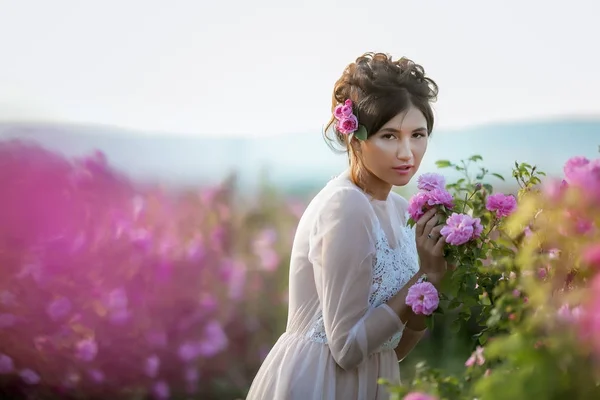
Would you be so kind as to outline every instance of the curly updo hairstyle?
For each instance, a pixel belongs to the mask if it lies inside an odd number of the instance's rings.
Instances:
[[[433,80],[425,76],[425,72],[423,67],[406,58],[402,58],[394,61],[391,56],[383,53],[377,53],[367,52],[346,67],[342,75],[335,84],[332,99],[332,112],[338,104],[343,104],[345,100],[350,99],[354,105],[354,111],[360,124],[365,126],[368,137],[379,131],[385,124],[399,113],[405,111],[412,105],[421,111],[426,119],[428,132],[432,133],[434,122],[433,110],[430,103],[437,101],[438,87]],[[348,152],[350,160],[354,157],[359,163],[357,152],[359,147],[356,138],[352,143],[348,143],[348,136],[339,132],[335,129],[335,119],[332,117],[325,127],[324,136],[329,146],[335,151]],[[354,172],[352,178],[357,178]]]

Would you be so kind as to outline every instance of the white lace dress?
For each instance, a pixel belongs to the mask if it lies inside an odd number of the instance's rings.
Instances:
[[[380,377],[396,382],[400,379],[398,359],[394,351],[400,340],[404,327],[398,316],[385,302],[400,290],[419,270],[414,231],[406,226],[406,200],[392,192],[385,201],[372,199],[352,183],[347,172],[331,180],[313,200],[300,221],[292,249],[289,280],[289,309],[287,327],[264,361],[249,391],[247,400],[381,400],[389,397],[384,387],[376,383]]]

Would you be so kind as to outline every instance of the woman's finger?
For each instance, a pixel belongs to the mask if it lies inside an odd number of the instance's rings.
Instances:
[[[443,252],[446,241],[444,236],[440,235],[434,247],[434,253],[436,254],[443,255]]]
[[[428,221],[425,226],[424,233],[425,234],[429,234],[431,233],[433,228],[436,227],[439,221],[439,216],[436,214],[434,214]]]
[[[424,232],[425,226],[431,219],[436,213],[436,209],[432,208],[433,209],[429,209],[417,222],[416,225],[416,229],[415,231],[417,236],[422,236]]]

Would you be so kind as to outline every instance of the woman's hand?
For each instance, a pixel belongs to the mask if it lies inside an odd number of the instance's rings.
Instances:
[[[443,255],[445,243],[445,238],[440,234],[443,224],[440,224],[439,217],[436,213],[436,209],[432,208],[423,215],[416,224],[416,241],[418,253],[420,259],[421,273],[427,274],[428,280],[437,285],[444,277],[448,267]]]

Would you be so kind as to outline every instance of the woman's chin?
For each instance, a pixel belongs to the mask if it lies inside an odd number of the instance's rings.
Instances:
[[[413,176],[413,174],[409,174],[411,175],[407,175],[397,176],[393,177],[389,182],[392,186],[404,186],[408,184],[411,180]]]

